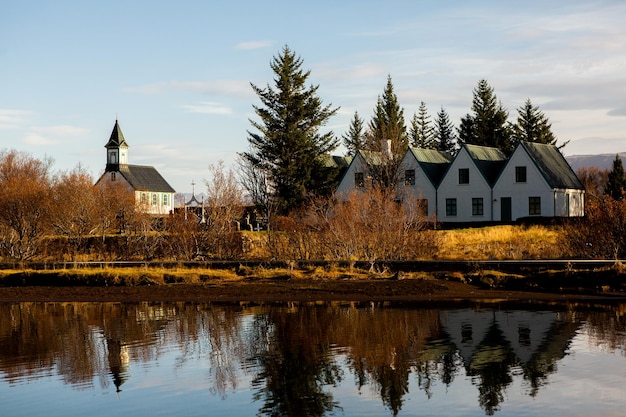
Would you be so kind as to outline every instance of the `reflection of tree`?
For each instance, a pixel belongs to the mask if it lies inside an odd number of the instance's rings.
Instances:
[[[237,387],[240,372],[253,372],[254,398],[260,402],[259,415],[325,415],[340,408],[330,390],[344,379],[343,371],[353,373],[358,390],[368,385],[378,393],[383,403],[394,415],[399,413],[411,385],[409,375],[414,373],[418,388],[430,399],[435,381],[449,386],[463,369],[478,389],[479,404],[488,415],[496,413],[502,403],[505,391],[517,374],[523,377],[530,396],[534,396],[554,372],[577,332],[586,332],[592,342],[611,350],[626,350],[626,314],[620,310],[609,312],[508,312],[485,310],[456,310],[328,305],[298,306],[290,308],[259,306],[254,307],[201,305],[189,303],[24,303],[12,304],[0,303],[0,376],[10,382],[27,380],[54,371],[75,389],[91,389],[99,376],[103,389],[113,385],[118,389],[131,378],[129,363],[155,360],[172,345],[181,350],[176,365],[182,367],[189,360],[207,359],[212,392],[225,396],[228,389]],[[346,359],[345,368],[336,362],[338,357]]]
[[[252,341],[261,342],[256,347],[251,360],[260,368],[252,383],[256,390],[255,400],[261,400],[264,404],[259,411],[259,415],[282,416],[322,416],[338,406],[330,392],[324,390],[324,386],[334,385],[342,379],[340,367],[332,360],[330,353],[330,341],[334,332],[331,327],[334,315],[324,308],[295,309],[287,315],[284,310],[270,309],[267,314],[256,317]]]
[[[499,408],[500,403],[503,401],[504,397],[503,393],[506,387],[512,382],[511,369],[515,364],[516,357],[513,351],[507,342],[498,326],[494,322],[490,327],[478,349],[474,354],[470,363],[466,370],[468,376],[471,376],[473,381],[478,377],[479,397],[479,404],[485,411],[487,415],[493,415]]]
[[[379,388],[382,401],[395,415],[401,410],[404,396],[408,393],[408,377],[413,365],[421,381],[428,381],[436,367],[433,361],[438,354],[435,347],[426,353],[425,347],[429,338],[438,339],[440,331],[439,314],[436,310],[397,309],[374,308],[376,309],[351,309],[349,313],[342,316],[343,320],[337,336],[338,344],[350,347],[349,365],[357,377],[357,383],[359,388],[372,381]]]

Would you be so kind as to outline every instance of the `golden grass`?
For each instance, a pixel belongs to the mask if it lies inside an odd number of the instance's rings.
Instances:
[[[560,239],[560,228],[547,226],[532,226],[503,225],[480,228],[473,228],[453,230],[441,230],[441,245],[438,258],[443,259],[478,260],[497,259],[525,259],[558,258],[564,255],[562,247],[559,243]]]

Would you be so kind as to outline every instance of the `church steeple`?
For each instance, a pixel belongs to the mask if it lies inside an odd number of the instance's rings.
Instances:
[[[117,119],[116,119],[114,127],[109,140],[105,146],[107,150],[107,158],[106,171],[117,171],[120,165],[128,165],[128,145],[123,135]]]

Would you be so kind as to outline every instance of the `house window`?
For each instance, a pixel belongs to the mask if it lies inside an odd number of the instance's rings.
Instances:
[[[529,215],[541,215],[541,198],[539,197],[529,197]]]
[[[110,153],[110,164],[117,164],[117,153],[113,151],[113,152]]]
[[[355,173],[355,187],[360,188],[366,187],[365,186],[364,175],[362,172],[359,172]]]
[[[519,183],[523,183],[527,182],[527,171],[526,166],[516,166],[515,169],[515,182]]]
[[[459,184],[469,184],[469,169],[467,168],[461,168],[458,173],[459,175]]]
[[[481,216],[484,214],[483,207],[483,198],[472,198],[472,215],[477,216]]]
[[[158,194],[154,193],[152,195],[152,205],[157,205],[158,203]]]
[[[455,198],[448,198],[450,199],[446,199],[446,216],[456,216],[457,214],[457,199]]]
[[[147,193],[143,192],[145,193],[141,193],[140,202],[144,205],[148,203],[148,198]]]
[[[168,198],[168,194],[163,194],[163,205],[165,206],[169,205]]]
[[[428,199],[417,199],[417,203],[416,205],[417,211],[420,215],[427,216],[428,214]]]
[[[405,173],[405,185],[415,185],[415,170],[406,170]]]
[[[111,172],[111,181],[116,181],[116,174],[115,172]]]

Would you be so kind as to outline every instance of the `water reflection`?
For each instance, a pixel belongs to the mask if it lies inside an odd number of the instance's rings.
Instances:
[[[481,309],[440,310],[397,306],[379,306],[347,304],[299,305],[239,305],[219,306],[188,303],[18,303],[0,305],[0,375],[4,384],[18,386],[55,374],[75,390],[113,390],[121,397],[141,365],[152,366],[176,349],[174,369],[184,369],[188,362],[201,359],[211,395],[227,402],[227,394],[247,383],[258,414],[276,416],[321,416],[344,411],[345,399],[336,393],[337,388],[353,382],[359,394],[373,392],[391,415],[400,414],[412,389],[422,391],[429,400],[436,385],[452,386],[457,379],[468,380],[475,389],[475,399],[483,414],[491,415],[497,412],[505,401],[507,388],[521,378],[525,396],[533,399],[549,383],[577,335],[584,332],[595,345],[607,350],[625,352],[626,307],[622,306],[599,311],[579,309],[540,311]]]

